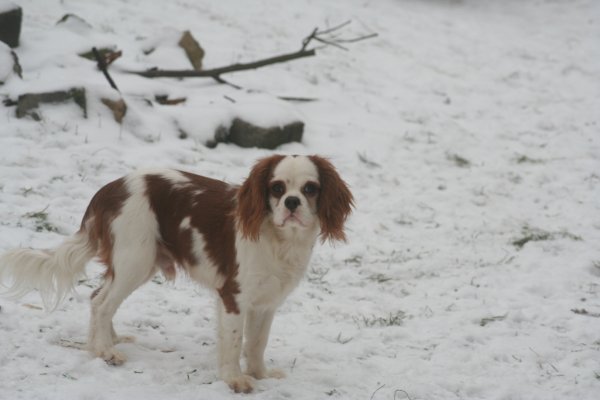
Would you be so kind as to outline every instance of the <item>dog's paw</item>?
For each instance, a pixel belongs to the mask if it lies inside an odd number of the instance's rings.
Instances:
[[[234,392],[239,393],[251,393],[254,388],[254,383],[252,377],[247,375],[241,375],[226,379],[225,381]]]
[[[108,365],[116,366],[119,366],[123,364],[124,364],[127,359],[125,355],[122,353],[114,349],[111,349],[103,352],[97,356],[101,357]]]

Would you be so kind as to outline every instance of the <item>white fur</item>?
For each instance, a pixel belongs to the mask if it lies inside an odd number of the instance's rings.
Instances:
[[[264,219],[258,241],[246,239],[240,232],[236,232],[235,245],[239,269],[236,279],[240,292],[235,298],[240,313],[228,312],[222,301],[218,301],[219,374],[235,391],[248,392],[253,389],[253,378],[282,377],[280,370],[267,371],[264,361],[264,354],[275,310],[298,284],[306,270],[319,230],[315,201],[303,196],[302,187],[309,181],[318,182],[318,171],[308,157],[285,157],[273,171],[273,180],[285,181],[287,193],[279,199],[270,198],[272,212]],[[147,197],[144,176],[148,173],[159,174],[175,185],[187,185],[187,177],[176,171],[141,171],[131,175],[125,181],[129,196],[111,225],[114,244],[112,250],[113,272],[92,299],[88,348],[94,354],[115,365],[123,363],[126,358],[113,346],[124,339],[117,336],[112,325],[112,319],[119,306],[134,290],[151,278],[157,270],[157,253],[160,240],[159,225]],[[95,255],[97,249],[88,242],[87,234],[80,232],[53,251],[17,250],[6,253],[0,260],[0,279],[12,281],[12,292],[19,295],[33,289],[39,289],[46,305],[56,305],[69,292],[78,276],[84,271],[85,263]],[[206,241],[202,234],[191,225],[191,218],[185,217],[180,225],[180,229],[192,229],[193,253],[202,264],[188,269],[191,279],[216,290],[223,288],[226,277],[221,276],[206,251]],[[300,205],[293,213],[297,219],[285,220],[292,213],[283,205],[288,195],[300,198]],[[247,359],[247,370],[243,374],[240,365],[242,350]]]
[[[299,283],[306,270],[318,232],[317,226],[308,231],[297,232],[296,236],[281,240],[277,231],[270,224],[264,224],[258,242],[251,242],[238,235],[236,240],[237,256],[240,263],[238,278],[242,290],[238,297],[238,303],[242,305],[241,313],[235,321],[228,320],[229,325],[221,325],[221,330],[238,330],[240,325],[245,324],[245,342],[244,351],[247,361],[246,375],[261,379],[268,377],[284,377],[283,373],[278,370],[267,371],[264,362],[264,354],[274,313],[288,295]],[[229,350],[225,348],[228,358],[233,359],[239,356],[237,348]],[[237,335],[241,337],[241,332]]]
[[[114,279],[106,280],[102,288],[92,301],[88,348],[95,355],[102,358],[111,364],[119,365],[125,361],[126,357],[115,349],[114,332],[112,325],[112,318],[123,301],[136,289],[152,277],[156,271],[157,240],[159,236],[158,224],[145,193],[145,188],[142,176],[134,175],[127,180],[127,188],[131,195],[125,203],[119,216],[115,218],[111,225],[111,232],[114,238],[113,253],[113,261]]]
[[[95,250],[88,242],[87,234],[76,234],[55,249],[51,250],[17,249],[6,252],[0,258],[0,283],[10,287],[4,294],[13,297],[20,297],[34,289],[38,290],[46,309],[54,310],[72,289],[77,281],[84,273],[86,264],[95,254]]]
[[[211,288],[220,288],[223,286],[225,279],[218,271],[218,267],[211,262],[205,251],[206,244],[202,234],[195,229],[192,228],[192,236],[193,250],[196,255],[202,255],[201,264],[189,269],[189,274],[192,279],[206,287]]]
[[[272,181],[280,180],[286,183],[287,191],[280,201],[270,200],[273,212],[262,225],[258,241],[251,241],[242,237],[239,232],[236,236],[236,247],[239,266],[238,279],[241,289],[237,299],[241,306],[240,315],[225,314],[223,308],[219,308],[220,321],[219,336],[222,341],[236,344],[232,346],[223,346],[220,350],[220,377],[231,385],[238,385],[245,389],[250,385],[249,376],[259,379],[270,377],[282,378],[284,374],[278,369],[267,371],[264,362],[264,354],[274,313],[291,291],[297,286],[305,272],[319,231],[316,210],[311,208],[308,201],[301,192],[302,186],[308,181],[318,182],[318,172],[307,157],[286,157],[275,169]],[[289,212],[284,205],[284,199],[291,195],[301,198],[301,204],[296,211],[300,216],[302,225],[288,223],[282,226],[281,222]],[[245,334],[244,354],[247,360],[247,369],[244,375],[240,375],[239,359],[241,350],[237,344],[241,342],[242,334]]]
[[[270,204],[273,211],[272,217],[274,224],[278,226],[282,226],[285,220],[290,214],[289,210],[285,207],[285,199],[291,196],[297,197],[301,200],[301,204],[298,208],[295,214],[303,225],[309,226],[315,223],[316,217],[316,209],[311,209],[308,200],[304,195],[301,190],[305,183],[308,181],[318,182],[318,171],[314,164],[305,156],[298,156],[294,157],[287,157],[282,160],[273,171],[273,176],[272,181],[281,181],[285,183],[286,187],[286,193],[279,199],[270,198]],[[299,225],[294,221],[289,221],[286,225]]]

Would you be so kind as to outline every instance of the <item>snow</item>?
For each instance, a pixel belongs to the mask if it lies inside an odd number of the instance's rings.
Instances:
[[[0,83],[5,81],[13,72],[14,59],[11,53],[11,49],[4,43],[0,41]]]
[[[24,17],[19,54],[24,80],[12,75],[0,88],[0,97],[14,99],[23,93],[86,87],[88,119],[74,103],[41,107],[42,121],[15,118],[13,106],[0,109],[0,251],[19,246],[52,248],[76,230],[90,197],[104,184],[139,167],[163,166],[180,168],[231,182],[242,182],[255,160],[272,152],[220,144],[213,150],[202,145],[219,125],[240,114],[261,124],[280,124],[299,118],[306,123],[304,142],[285,145],[277,152],[328,155],[352,188],[358,207],[348,223],[348,242],[316,247],[307,278],[278,311],[267,351],[268,365],[284,368],[287,379],[259,381],[256,392],[244,397],[262,399],[596,399],[600,390],[600,143],[598,111],[600,107],[600,3],[592,0],[545,0],[517,1],[433,0],[316,2],[309,0],[282,3],[270,0],[231,3],[184,0],[178,2],[22,0]],[[101,267],[91,263],[87,278],[56,312],[46,313],[36,292],[17,300],[0,297],[0,399],[221,399],[233,397],[226,385],[217,379],[214,305],[208,292],[183,279],[167,285],[159,276],[132,294],[114,318],[117,332],[138,337],[135,343],[118,345],[130,358],[123,367],[111,367],[81,351],[61,344],[86,340],[89,295],[100,281]],[[205,79],[147,79],[124,72],[152,67],[187,68],[185,54],[175,46],[177,33],[189,29],[206,51],[206,69],[294,51],[315,26],[332,26],[352,19],[343,36],[378,32],[378,38],[348,45],[349,52],[329,47],[308,58],[223,77],[253,92],[249,93]],[[109,68],[129,108],[121,126],[99,98],[118,98],[92,62],[76,56],[95,47],[117,46],[124,55]],[[157,94],[188,98],[179,106],[147,105]],[[276,96],[316,97],[315,102],[284,102]],[[55,25],[68,12],[86,20]],[[512,243],[527,236],[535,239],[520,247]],[[178,139],[180,128],[191,134],[187,140]],[[146,57],[143,52],[154,45],[158,49]]]
[[[0,13],[4,13],[18,9],[18,5],[10,1],[6,0],[0,0]]]

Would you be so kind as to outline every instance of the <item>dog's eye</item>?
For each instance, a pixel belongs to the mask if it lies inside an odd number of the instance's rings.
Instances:
[[[319,189],[319,188],[316,184],[308,182],[303,188],[303,193],[307,196],[311,197],[316,195],[318,193]]]
[[[271,187],[271,193],[276,197],[281,197],[285,192],[285,186],[284,184],[280,182],[275,182]]]

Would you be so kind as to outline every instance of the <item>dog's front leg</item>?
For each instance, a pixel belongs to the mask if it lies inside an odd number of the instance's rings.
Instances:
[[[227,311],[221,301],[219,301],[218,312],[219,319],[218,336],[219,364],[219,370],[220,378],[229,385],[231,389],[238,393],[240,392],[249,393],[253,390],[253,382],[252,377],[243,374],[240,367],[240,357],[242,345],[244,318],[243,312],[236,313]]]
[[[285,377],[285,373],[278,369],[267,370],[264,363],[264,353],[268,340],[269,334],[275,311],[270,309],[261,309],[259,310],[251,309],[246,312],[245,331],[244,329],[246,340],[244,346],[244,351],[247,362],[247,374],[252,376],[257,379],[274,378],[281,378]]]

